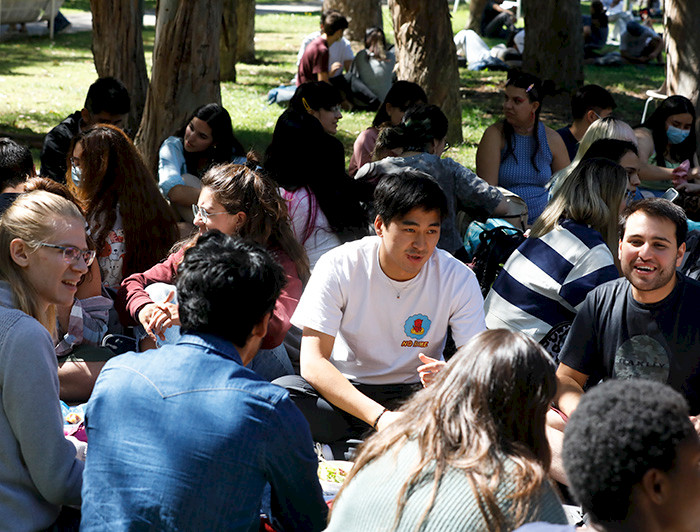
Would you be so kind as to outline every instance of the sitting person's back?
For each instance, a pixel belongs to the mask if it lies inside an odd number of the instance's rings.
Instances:
[[[269,316],[285,280],[282,269],[264,249],[213,231],[204,235],[188,250],[179,269],[178,288],[180,318],[184,334],[176,345],[164,347],[147,355],[128,353],[112,360],[102,372],[87,408],[87,427],[90,443],[90,459],[86,466],[81,530],[129,529],[230,530],[257,530],[262,496],[267,482],[272,486],[271,497],[272,519],[279,530],[320,530],[324,525],[325,507],[316,473],[317,463],[307,425],[285,391],[266,382],[244,366],[254,359],[266,331]],[[230,305],[238,299],[246,305]]]
[[[440,185],[448,200],[448,212],[441,229],[441,233],[438,247],[453,253],[461,247],[463,241],[456,226],[456,214],[458,210],[464,211],[473,219],[484,220],[492,215],[505,214],[503,196],[497,188],[491,186],[473,172],[449,158],[440,158],[445,148],[448,125],[446,115],[436,106],[417,105],[406,112],[402,123],[394,128],[382,132],[382,137],[387,137],[383,143],[387,147],[398,148],[403,153],[398,157],[392,157],[368,164],[361,168],[355,176],[357,180],[376,182],[376,176],[399,172],[404,168],[415,168],[433,177]]]
[[[459,531],[505,531],[533,519],[566,523],[564,512],[546,476],[549,454],[544,427],[545,413],[555,390],[553,365],[541,347],[525,335],[499,330],[480,333],[457,352],[433,383],[413,396],[399,412],[400,418],[366,442],[334,503],[328,530],[345,532],[377,530],[440,532]]]

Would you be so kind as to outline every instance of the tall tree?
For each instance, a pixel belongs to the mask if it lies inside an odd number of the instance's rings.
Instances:
[[[97,0],[90,0],[92,15],[93,32],[92,49],[95,66],[99,77],[113,76],[123,82],[128,90],[131,98],[131,110],[128,122],[128,129],[136,133],[140,123],[146,99],[148,80],[144,54],[142,31],[143,13],[140,0],[113,0],[108,2]]]
[[[244,63],[253,63],[255,60],[255,46],[254,42],[255,28],[255,0],[235,0],[236,18],[236,22],[238,38],[236,50],[236,61]]]
[[[468,22],[466,28],[474,31],[480,34],[481,32],[480,28],[481,22],[482,17],[484,9],[488,0],[470,0],[469,5],[469,17]]]
[[[453,144],[463,141],[461,126],[461,103],[459,93],[459,74],[455,46],[453,41],[448,3],[443,0],[389,0],[388,4],[393,20],[397,53],[398,79],[411,81],[420,85],[426,92],[430,103],[439,105],[449,120],[448,141]]]
[[[583,84],[584,77],[583,66],[583,42],[580,0],[523,0],[522,4],[526,29],[523,63],[523,70],[536,75],[545,80],[552,80],[557,91],[573,92]]]
[[[688,97],[693,103],[696,110],[700,109],[700,33],[697,29],[700,25],[700,2],[683,0],[665,0],[664,9],[664,18],[666,49],[667,54],[666,63],[666,76],[667,90],[669,94],[678,94]],[[698,152],[700,152],[700,121],[696,121],[696,131],[698,135]]]
[[[360,42],[364,42],[365,30],[371,27],[383,27],[381,8],[380,0],[324,0],[323,5],[323,11],[333,9],[342,13],[348,20],[349,26],[345,33],[345,37],[351,41]]]
[[[688,2],[681,0],[666,0],[664,8],[664,21],[667,58],[666,67],[666,81],[669,94],[680,94],[695,100],[698,96],[700,81],[700,34],[697,30],[700,23],[700,2]]]
[[[236,81],[236,69],[238,38],[237,8],[238,0],[223,0],[223,6],[222,25],[220,39],[220,75],[221,81]]]
[[[209,102],[221,103],[219,77],[219,39],[223,6],[222,0],[213,0],[205,2],[196,2],[188,0],[159,0],[157,5],[156,34],[153,56],[153,70],[140,129],[136,138],[136,143],[149,164],[155,166],[158,149],[163,140],[185,121],[195,108]]]

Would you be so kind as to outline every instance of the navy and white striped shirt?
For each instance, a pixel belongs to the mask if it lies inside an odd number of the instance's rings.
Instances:
[[[585,225],[566,219],[558,227],[541,237],[526,239],[510,257],[495,282],[485,301],[486,324],[489,329],[502,328],[521,331],[532,336],[539,342],[555,325],[572,321],[589,291],[601,284],[619,277],[611,252],[599,232]]]

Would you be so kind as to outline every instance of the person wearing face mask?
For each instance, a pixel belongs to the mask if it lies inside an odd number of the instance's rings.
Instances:
[[[88,221],[90,234],[98,251],[98,260],[103,286],[116,291],[124,277],[136,272],[144,270],[163,259],[172,245],[178,238],[178,234],[175,215],[160,194],[152,174],[129,138],[117,127],[106,125],[97,125],[82,132],[73,139],[69,152],[68,188],[81,205]]]
[[[268,248],[287,273],[287,283],[276,303],[262,346],[263,350],[255,359],[253,369],[268,380],[294,371],[282,342],[291,325],[290,320],[300,298],[303,284],[309,278],[309,264],[304,248],[296,240],[289,223],[285,201],[280,196],[275,185],[271,180],[243,165],[226,164],[212,167],[202,178],[202,187],[197,203],[191,206],[198,231],[179,251],[170,254],[164,261],[141,273],[134,274],[124,280],[118,294],[118,305],[123,306],[134,321],[142,326],[147,336],[141,341],[141,350],[155,346],[156,339],[173,344],[179,337],[179,313],[174,285],[178,269],[186,250],[195,244],[199,235],[214,229],[254,241]]]
[[[640,159],[648,164],[643,165],[639,173],[642,184],[640,189],[646,197],[662,195],[665,190],[672,186],[676,186],[682,190],[688,188],[692,192],[700,187],[693,182],[700,176],[698,169],[698,156],[696,150],[696,140],[695,127],[696,113],[691,101],[681,95],[673,95],[664,100],[645,123],[635,129],[639,150]]]
[[[239,164],[245,163],[246,153],[243,147],[234,135],[229,114],[222,106],[211,102],[196,109],[181,129],[163,142],[159,151],[158,177],[159,187],[163,195],[175,208],[184,221],[193,223],[191,205],[196,203],[201,187],[201,176],[214,164],[233,162]]]

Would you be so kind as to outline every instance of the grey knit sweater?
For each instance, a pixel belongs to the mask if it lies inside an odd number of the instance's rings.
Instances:
[[[76,448],[64,438],[59,399],[59,387],[56,358],[51,337],[47,330],[33,318],[13,307],[10,288],[6,282],[0,280],[0,525],[0,530],[17,531],[33,531],[47,528],[56,520],[61,504],[80,504],[83,464],[75,458]]]
[[[418,459],[418,444],[410,441],[397,453],[391,451],[366,465],[351,482],[335,502],[327,531],[338,532],[381,532],[386,531],[413,532],[429,500],[432,489],[432,476],[434,468],[426,467],[424,480],[409,491],[409,496],[397,527],[393,527],[397,506],[398,493]],[[450,468],[443,475],[433,507],[420,528],[420,532],[471,532],[482,531],[489,532],[466,476],[461,470]],[[566,524],[567,520],[562,506],[550,485],[545,483],[533,502],[539,505],[528,521],[544,521],[553,523]],[[496,498],[503,513],[507,516],[510,503],[506,499],[516,486],[504,475],[497,489]],[[506,459],[506,469],[512,469],[513,464]]]

